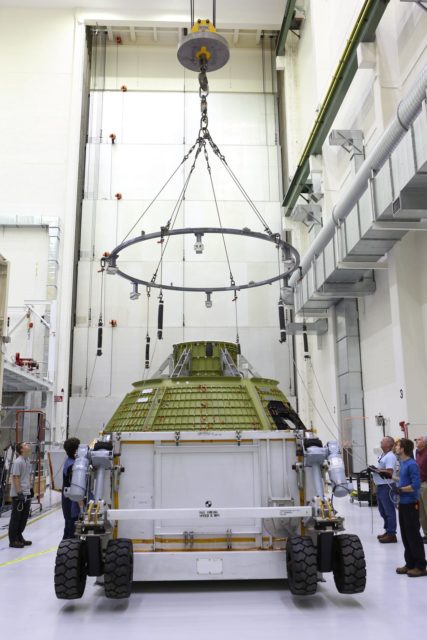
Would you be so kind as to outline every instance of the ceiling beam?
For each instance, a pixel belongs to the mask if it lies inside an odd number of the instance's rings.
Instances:
[[[284,55],[285,49],[286,40],[291,26],[293,15],[295,10],[296,0],[287,0],[287,2],[281,28],[277,42],[276,51],[276,56]]]

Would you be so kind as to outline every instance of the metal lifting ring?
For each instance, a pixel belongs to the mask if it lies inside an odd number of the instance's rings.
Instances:
[[[165,290],[184,292],[214,292],[237,291],[263,286],[281,280],[287,279],[298,267],[300,260],[299,254],[294,247],[281,239],[279,234],[266,234],[252,231],[248,229],[220,228],[211,227],[201,228],[167,229],[163,227],[161,231],[146,234],[124,241],[113,250],[108,257],[104,259],[107,273],[116,274],[134,283]],[[117,261],[120,253],[130,246],[150,240],[172,236],[188,235],[189,233],[200,237],[204,234],[233,235],[241,236],[270,242],[283,252],[286,257],[285,262],[289,267],[281,273],[268,279],[242,284],[237,284],[233,286],[217,287],[206,286],[200,287],[184,287],[164,284],[140,279],[126,273],[118,268]]]

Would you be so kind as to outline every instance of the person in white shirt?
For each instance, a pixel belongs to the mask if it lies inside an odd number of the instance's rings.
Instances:
[[[380,514],[383,519],[385,532],[377,536],[380,543],[396,543],[397,539],[396,535],[397,525],[396,510],[393,498],[393,489],[395,485],[393,478],[396,471],[398,462],[393,450],[395,443],[394,439],[390,436],[385,436],[381,441],[380,445],[382,452],[378,459],[377,467],[370,467],[376,488],[377,501]]]

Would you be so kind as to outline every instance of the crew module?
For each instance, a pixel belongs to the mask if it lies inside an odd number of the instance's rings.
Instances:
[[[173,353],[154,378],[135,383],[107,425],[102,436],[92,446],[80,445],[74,466],[71,486],[66,493],[71,500],[85,501],[84,512],[76,527],[76,539],[61,541],[55,564],[55,591],[59,599],[81,598],[88,575],[102,580],[107,598],[130,597],[133,581],[269,579],[288,580],[291,592],[296,595],[314,594],[323,573],[332,572],[338,592],[348,594],[363,592],[367,580],[364,553],[359,537],[343,532],[343,518],[336,513],[332,498],[348,495],[349,489],[337,442],[323,443],[305,428],[274,380],[260,377],[232,342],[191,342],[174,345]]]

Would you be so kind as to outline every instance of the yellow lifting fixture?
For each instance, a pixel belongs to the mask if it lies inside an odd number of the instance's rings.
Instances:
[[[217,33],[213,22],[208,19],[204,20],[199,19],[193,25],[189,34],[185,36],[178,47],[177,56],[180,63],[186,68],[192,71],[200,71],[202,65],[206,65],[206,71],[214,71],[223,67],[229,61],[229,49],[228,44],[225,38]]]

